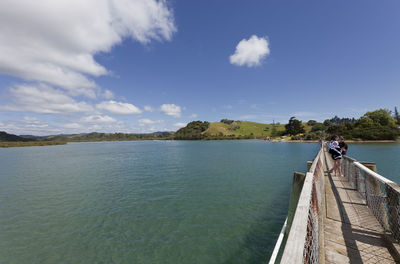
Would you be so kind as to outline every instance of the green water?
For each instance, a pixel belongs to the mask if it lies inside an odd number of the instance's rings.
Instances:
[[[318,144],[274,143],[250,140],[246,141],[214,141],[202,142],[180,141],[156,141],[77,143],[59,146],[0,149],[0,263],[207,263],[262,263],[268,260],[283,222],[286,216],[293,171],[306,171],[306,160],[312,160],[319,148]],[[382,147],[380,154],[392,151],[399,157],[400,145],[396,145],[393,149]],[[352,157],[363,146],[350,145],[349,153]],[[378,170],[382,172],[384,166],[393,165],[378,165]],[[361,149],[361,153],[368,153],[371,149]],[[395,163],[396,169],[400,170],[400,163]]]

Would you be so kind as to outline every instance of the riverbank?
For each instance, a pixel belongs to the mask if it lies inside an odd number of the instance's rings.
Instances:
[[[89,142],[102,142],[125,141],[137,141],[141,140],[145,141],[158,140],[171,140],[173,141],[177,139],[164,139],[149,139],[117,140],[90,140],[84,141],[86,140],[72,141],[39,141],[17,142],[0,142],[0,148],[20,147],[43,146],[60,145],[64,145],[70,142],[77,143],[82,142],[80,143]],[[374,143],[400,143],[400,140],[374,140],[376,141],[370,140],[363,141],[351,140],[346,140],[347,143],[355,144]],[[284,143],[319,143],[319,140],[268,140],[270,141],[264,140],[260,140],[262,141]],[[206,138],[199,141],[208,141],[229,140],[253,140],[250,138],[228,138]],[[176,140],[179,141],[181,140]]]
[[[60,145],[64,145],[68,143],[67,142],[59,141],[28,141],[26,142],[0,142],[0,148],[20,147],[42,146]]]

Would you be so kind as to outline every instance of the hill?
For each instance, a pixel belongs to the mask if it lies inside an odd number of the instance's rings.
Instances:
[[[159,132],[139,134],[117,133],[105,133],[93,132],[91,133],[86,133],[67,135],[53,135],[49,136],[41,137],[40,136],[41,140],[50,141],[55,141],[78,142],[83,142],[104,141],[118,141],[141,140],[164,139],[171,139],[172,132]]]
[[[210,136],[233,136],[231,135],[238,136],[250,136],[258,138],[259,137],[267,137],[276,136],[280,133],[284,131],[285,129],[284,125],[276,124],[268,124],[246,121],[235,121],[231,122],[216,122],[210,123],[208,129],[203,133]]]
[[[262,138],[275,137],[281,135],[285,130],[284,125],[276,124],[268,124],[246,121],[237,121],[224,119],[219,122],[211,122],[213,123],[198,121],[190,122],[187,126],[178,130],[174,135],[174,139],[241,139]]]
[[[5,142],[21,142],[32,141],[32,139],[29,139],[18,136],[17,135],[9,134],[3,131],[0,131],[0,141]]]
[[[157,132],[145,134],[136,134],[114,133],[113,134],[107,133],[101,133],[95,132],[89,133],[75,134],[65,135],[65,134],[45,136],[34,136],[30,135],[18,136],[6,133],[7,132],[0,132],[0,147],[12,147],[35,146],[55,145],[64,144],[68,142],[86,142],[109,141],[120,141],[143,140],[159,140],[172,139],[173,132]]]

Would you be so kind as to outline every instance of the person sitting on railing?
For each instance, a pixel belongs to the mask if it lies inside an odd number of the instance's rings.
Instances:
[[[329,171],[329,173],[333,173],[331,172],[335,171],[335,175],[338,176],[338,175],[342,176],[340,162],[342,155],[341,149],[338,142],[339,138],[338,136],[334,135],[331,140],[330,144],[329,145],[329,152],[332,156],[332,158],[334,161],[334,165]]]

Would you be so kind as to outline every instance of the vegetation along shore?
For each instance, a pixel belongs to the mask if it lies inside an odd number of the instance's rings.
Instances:
[[[332,135],[335,134],[344,136],[348,142],[399,142],[400,138],[400,117],[396,107],[394,113],[385,109],[381,109],[365,113],[363,116],[357,119],[353,118],[340,118],[336,116],[323,122],[319,122],[312,120],[304,122],[293,117],[290,118],[287,124],[274,123],[268,124],[246,121],[223,119],[218,122],[196,121],[190,122],[184,127],[175,132],[158,132],[146,134],[106,133],[100,133],[96,132],[90,133],[67,135],[35,136],[29,135],[14,135],[4,132],[0,132],[0,147],[13,147],[54,145],[65,144],[69,142],[123,141],[140,140],[221,140],[244,139],[258,139],[274,141],[295,142],[317,142],[322,138],[328,138]]]

